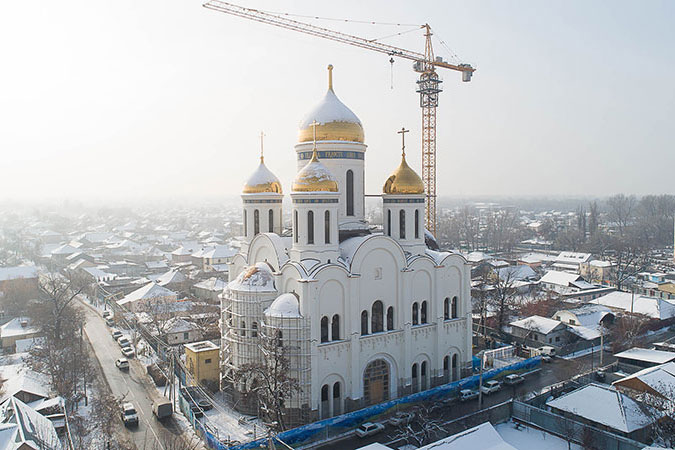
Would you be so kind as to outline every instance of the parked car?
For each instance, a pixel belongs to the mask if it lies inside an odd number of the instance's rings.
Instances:
[[[114,324],[114,322],[112,318],[108,317],[104,319],[107,326],[112,327]]]
[[[123,422],[125,426],[137,426],[139,421],[137,412],[136,412],[135,408],[132,403],[124,403],[121,408],[121,417]]]
[[[384,425],[380,423],[376,423],[366,422],[359,426],[355,431],[356,436],[362,438],[376,434],[384,430]]]
[[[134,349],[130,346],[124,346],[126,347],[122,347],[121,351],[122,353],[126,358],[130,358],[134,357],[135,353]]]
[[[460,391],[460,395],[459,398],[461,402],[463,402],[475,399],[479,397],[479,392],[476,390],[464,389]]]
[[[107,310],[102,313],[102,317],[105,319],[106,318],[112,317],[112,311]]]
[[[539,350],[543,356],[544,355],[552,357],[556,355],[556,350],[554,347],[550,346],[543,346],[539,348]]]
[[[125,358],[120,358],[116,360],[115,364],[118,369],[123,370],[129,370],[129,361]]]
[[[486,395],[491,395],[489,394],[495,393],[501,390],[502,386],[500,382],[495,380],[491,380],[483,384],[481,388],[482,393]]]
[[[389,424],[393,426],[407,425],[412,421],[414,417],[414,413],[402,412],[398,412],[388,420]]]
[[[520,384],[524,382],[524,378],[521,376],[517,374],[511,374],[506,376],[504,380],[504,384],[514,386]]]
[[[173,406],[171,402],[163,400],[159,400],[152,403],[152,409],[153,413],[158,420],[162,420],[171,417],[173,413]]]
[[[123,334],[121,331],[117,330],[113,330],[111,334],[114,340],[117,341],[121,336],[122,338]]]
[[[122,347],[126,347],[131,346],[131,342],[129,340],[126,336],[121,336],[121,337],[117,339],[117,341],[121,348]]]

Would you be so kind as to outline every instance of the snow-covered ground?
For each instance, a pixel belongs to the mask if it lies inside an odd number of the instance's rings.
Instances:
[[[506,442],[519,450],[568,450],[568,444],[565,440],[545,432],[527,427],[515,428],[514,423],[510,422],[495,425],[495,428],[499,434]],[[571,444],[571,450],[583,450],[583,447],[575,444]]]
[[[217,427],[219,439],[236,440],[244,443],[266,435],[266,428],[261,421],[251,416],[245,415],[236,411],[228,405],[221,392],[214,396],[216,403],[213,409],[204,413],[210,425]]]

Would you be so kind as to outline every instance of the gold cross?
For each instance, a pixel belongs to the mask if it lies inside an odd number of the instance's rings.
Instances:
[[[312,161],[318,160],[318,157],[316,145],[316,127],[320,124],[314,119],[312,123],[310,125],[313,129],[313,152]]]
[[[264,154],[263,152],[264,148],[263,143],[265,134],[262,130],[260,133],[260,160],[262,164],[264,161]]]
[[[403,126],[401,130],[396,133],[401,134],[402,138],[402,155],[405,156],[405,133],[409,132],[411,130],[406,130]]]

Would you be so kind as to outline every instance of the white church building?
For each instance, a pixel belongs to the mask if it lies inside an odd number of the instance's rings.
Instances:
[[[285,404],[291,422],[300,423],[325,418],[420,391],[464,377],[471,368],[471,332],[470,267],[460,254],[430,250],[425,243],[424,212],[425,205],[424,186],[418,174],[408,166],[403,152],[401,162],[384,184],[382,195],[383,224],[380,230],[365,220],[364,166],[366,150],[363,127],[358,117],[337,98],[332,85],[332,66],[329,66],[329,85],[326,95],[301,124],[296,152],[298,172],[290,188],[292,233],[285,231],[282,212],[282,184],[265,165],[262,155],[259,167],[245,185],[242,193],[244,240],[241,250],[230,262],[229,282],[222,295],[221,388],[232,391],[238,409],[254,413],[256,407],[242,397],[246,387],[237,381],[236,370],[263,357],[258,343],[262,333],[275,333],[280,345],[288,346],[293,376],[299,380],[302,392]]]

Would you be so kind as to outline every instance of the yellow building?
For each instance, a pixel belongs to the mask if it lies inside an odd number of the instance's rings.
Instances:
[[[185,344],[186,366],[188,370],[195,380],[207,387],[213,387],[217,388],[219,384],[219,347],[210,341],[201,341],[196,343]]]

